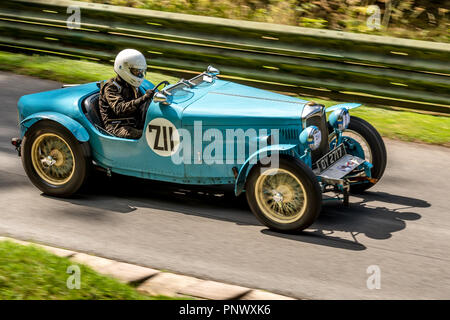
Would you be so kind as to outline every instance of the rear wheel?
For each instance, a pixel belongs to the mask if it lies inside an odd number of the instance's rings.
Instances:
[[[78,191],[87,178],[89,169],[89,164],[88,147],[87,143],[80,143],[67,129],[55,122],[43,120],[38,122],[27,131],[22,144],[22,160],[23,166],[31,182],[45,194],[64,197],[69,196]]]
[[[314,222],[320,213],[321,205],[321,191],[316,177],[311,170],[302,162],[296,159],[287,159],[281,158],[280,163],[278,168],[263,168],[260,166],[255,166],[250,173],[246,186],[246,192],[247,200],[252,211],[258,220],[270,228],[278,231],[287,232],[298,232],[307,228]]]
[[[356,142],[357,144],[353,149],[349,149],[347,144],[347,152],[353,155],[363,158],[374,166],[371,171],[372,178],[379,180],[383,175],[387,161],[387,154],[385,145],[380,135],[377,131],[371,124],[364,120],[354,116],[352,116],[347,130],[343,132],[344,141]],[[366,183],[352,184],[350,187],[350,191],[354,193],[360,193],[374,186],[376,182],[364,182]],[[329,139],[331,144],[335,138],[335,133],[331,132]]]

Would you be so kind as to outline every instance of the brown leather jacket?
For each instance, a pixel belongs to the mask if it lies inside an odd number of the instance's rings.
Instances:
[[[110,124],[114,124],[115,128],[122,126],[129,125],[136,126],[142,116],[142,106],[150,97],[140,94],[139,90],[129,84],[118,76],[116,76],[103,83],[100,89],[99,108],[102,120],[105,127],[108,131]]]

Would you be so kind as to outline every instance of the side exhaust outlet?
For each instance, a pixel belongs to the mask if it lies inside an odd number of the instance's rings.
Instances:
[[[19,157],[21,156],[21,147],[22,139],[18,138],[12,138],[11,141],[11,143],[15,148],[17,152]]]

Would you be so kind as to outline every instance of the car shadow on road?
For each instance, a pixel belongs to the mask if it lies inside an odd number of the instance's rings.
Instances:
[[[116,213],[126,214],[135,212],[137,207],[171,211],[179,213],[204,217],[217,220],[228,221],[241,225],[261,225],[251,213],[244,197],[234,197],[231,189],[224,189],[220,187],[191,186],[160,182],[115,175],[111,179],[97,173],[88,186],[71,199],[60,199],[79,206],[95,208],[94,214],[100,210]],[[420,219],[421,215],[415,212],[415,208],[424,208],[432,206],[424,200],[381,192],[366,192],[352,197],[350,207],[343,206],[340,201],[329,201],[325,202],[318,220],[309,228],[299,234],[285,234],[266,229],[260,231],[264,234],[301,242],[351,250],[365,250],[366,246],[357,239],[360,234],[372,239],[382,240],[390,238],[394,232],[398,232],[406,228],[406,221],[412,221]]]
[[[391,238],[393,233],[406,229],[406,221],[414,221],[420,219],[421,215],[413,211],[418,208],[424,208],[432,206],[428,202],[420,199],[390,194],[385,192],[368,192],[351,197],[352,201],[349,207],[345,207],[337,201],[331,201],[323,205],[321,214],[315,223],[308,229],[297,235],[283,234],[267,229],[260,231],[265,234],[297,241],[351,250],[365,250],[366,246],[358,240],[358,236],[363,235],[369,239],[383,240]]]
[[[136,208],[144,208],[170,211],[190,215],[205,217],[213,219],[233,222],[239,225],[260,225],[248,207],[245,197],[235,197],[232,189],[219,186],[189,186],[135,178],[114,174],[112,179],[97,173],[87,186],[71,198],[59,198],[57,199],[84,208],[91,208],[92,214],[103,212],[130,214],[136,211]],[[74,208],[65,210],[70,215]],[[148,212],[140,211],[140,214],[147,214]]]

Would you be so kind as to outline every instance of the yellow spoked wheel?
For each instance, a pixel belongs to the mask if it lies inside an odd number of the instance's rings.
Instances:
[[[86,180],[89,174],[91,164],[89,146],[88,142],[79,142],[68,129],[58,123],[48,120],[41,120],[29,128],[24,137],[22,144],[22,162],[26,173],[32,183],[47,195],[63,197],[70,196],[79,190]]]
[[[279,159],[278,166],[273,168],[264,168],[260,166],[253,167],[246,182],[246,195],[249,206],[256,217],[264,224],[270,228],[278,231],[287,232],[297,232],[303,230],[312,224],[320,213],[322,196],[322,192],[317,179],[311,169],[304,163],[298,159],[290,157],[288,158],[283,157]]]
[[[292,173],[283,169],[274,168],[266,171],[259,176],[256,181],[255,190],[256,199],[261,210],[272,219],[280,223],[290,223],[299,219],[305,211],[307,204],[307,200],[305,197],[305,188],[299,179]]]
[[[33,143],[31,149],[31,155],[33,167],[41,178],[49,184],[60,185],[67,183],[72,177],[74,173],[76,164],[73,152],[67,142],[61,137],[53,133],[46,133],[37,137]]]
[[[350,138],[357,142],[361,147],[364,153],[364,157],[366,161],[372,163],[372,151],[371,151],[369,143],[367,141],[362,135],[355,131],[350,129],[348,129],[343,132],[342,136]],[[333,141],[336,146],[335,139],[336,141],[336,136],[335,132],[332,132],[329,136],[329,143],[330,145]]]

